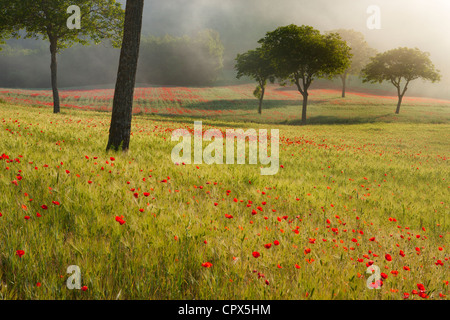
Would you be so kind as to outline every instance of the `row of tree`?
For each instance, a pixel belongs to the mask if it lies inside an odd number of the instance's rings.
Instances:
[[[268,82],[274,83],[277,78],[282,86],[288,82],[296,86],[303,98],[302,119],[302,124],[306,124],[308,96],[308,91],[314,79],[323,78],[331,79],[337,76],[342,79],[342,97],[345,97],[346,83],[349,74],[362,75],[364,82],[380,83],[384,81],[389,81],[397,88],[398,98],[396,113],[399,114],[401,103],[410,82],[419,78],[435,82],[440,80],[440,75],[429,58],[429,54],[418,49],[399,48],[376,54],[376,51],[368,46],[361,33],[350,30],[338,30],[322,34],[311,26],[299,26],[292,24],[267,33],[265,37],[259,40],[260,47],[237,56],[236,61],[237,78],[247,76],[256,80],[258,84],[254,92],[255,97],[259,99],[259,106],[258,111],[261,115],[265,89]]]

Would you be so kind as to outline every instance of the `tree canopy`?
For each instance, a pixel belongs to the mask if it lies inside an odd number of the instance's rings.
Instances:
[[[310,26],[299,26],[292,24],[287,26],[278,28],[272,32],[268,32],[265,37],[259,40],[263,48],[267,53],[270,58],[278,76],[283,79],[287,80],[296,85],[298,90],[303,95],[302,124],[306,124],[306,117],[308,90],[314,79],[321,78],[332,78],[336,75],[341,73],[349,67],[351,58],[350,49],[337,33],[331,33],[323,35],[317,30]]]
[[[351,49],[352,59],[351,57],[351,62],[348,68],[344,70],[344,72],[339,75],[342,81],[342,97],[345,97],[347,79],[349,75],[361,75],[361,71],[364,66],[370,61],[370,57],[374,56],[377,53],[376,50],[369,46],[367,42],[366,42],[362,33],[351,29],[339,29],[328,32],[331,33],[337,33],[347,44]]]
[[[441,77],[439,72],[431,61],[429,53],[420,51],[418,48],[411,48],[401,47],[377,54],[375,57],[372,57],[370,62],[362,71],[364,77],[363,82],[380,83],[384,81],[390,81],[396,87],[398,95],[398,101],[396,113],[399,113],[402,100],[408,88],[410,82],[419,78],[433,82],[439,81]]]
[[[260,115],[262,111],[262,102],[264,98],[265,88],[268,80],[272,83],[275,81],[276,71],[271,62],[270,58],[262,48],[257,48],[254,50],[250,50],[245,53],[237,55],[235,68],[237,71],[237,78],[239,79],[244,76],[247,76],[257,81],[258,85],[254,92],[255,97],[259,99],[259,107],[258,111]]]

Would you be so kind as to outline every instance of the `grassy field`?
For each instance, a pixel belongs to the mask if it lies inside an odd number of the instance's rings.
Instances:
[[[338,91],[319,89],[312,92],[308,126],[298,126],[300,115],[298,93],[271,87],[261,118],[256,113],[256,100],[251,97],[252,86],[176,90],[160,88],[140,89],[136,91],[137,114],[133,118],[131,146],[128,154],[105,152],[110,120],[110,113],[76,110],[88,106],[101,111],[100,92],[61,92],[66,105],[60,115],[52,114],[49,97],[40,92],[0,89],[0,280],[0,299],[404,299],[407,292],[409,299],[448,299],[450,274],[449,254],[450,220],[449,200],[450,102],[421,98],[407,98],[400,114],[395,116],[395,98],[364,93],[352,93],[345,99],[339,98]],[[176,165],[171,162],[172,131],[178,128],[193,128],[193,119],[203,118],[203,128],[280,129],[280,170],[275,176],[260,176],[260,165]],[[83,290],[69,290],[66,286],[69,265],[80,266]],[[368,289],[366,283],[371,274],[366,271],[371,264],[380,267],[383,284],[381,289]],[[105,112],[110,102],[104,90]],[[171,97],[160,96],[169,90]]]

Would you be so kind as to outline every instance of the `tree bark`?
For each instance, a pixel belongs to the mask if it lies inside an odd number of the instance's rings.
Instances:
[[[397,88],[398,92],[398,102],[397,107],[395,113],[398,114],[399,114],[401,105],[402,104],[402,100],[408,88],[409,81],[407,81],[405,86],[402,92],[400,90],[400,84]]]
[[[261,88],[261,96],[259,100],[259,104],[258,113],[261,114],[262,114],[262,105],[264,97],[265,89],[265,88],[263,85]]]
[[[400,95],[398,98],[398,102],[397,107],[395,113],[398,114],[399,114],[402,101],[403,97],[403,96]]]
[[[303,99],[302,114],[302,125],[306,125],[307,107],[308,97],[308,93],[305,89],[302,95],[303,95]]]
[[[113,105],[112,115],[107,150],[113,149],[117,151],[121,148],[124,152],[128,150],[130,141],[132,113],[132,109],[135,83],[142,25],[142,20],[144,0],[127,0],[126,5],[123,39],[117,76]]]
[[[55,37],[50,37],[50,42],[51,64],[51,82],[53,94],[53,111],[55,114],[60,112],[60,105],[59,94],[57,86],[57,56],[56,58],[57,52],[57,38]]]

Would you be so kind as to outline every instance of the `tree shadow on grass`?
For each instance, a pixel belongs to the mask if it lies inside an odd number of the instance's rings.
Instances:
[[[393,113],[384,114],[371,116],[357,116],[345,118],[344,117],[319,115],[308,118],[306,125],[353,125],[373,123],[389,123],[398,122],[392,119]],[[302,125],[301,119],[297,119],[290,121],[286,121],[286,125]]]
[[[189,104],[184,104],[180,106],[182,108],[196,110],[196,109],[201,110],[217,111],[220,110],[222,111],[227,110],[258,110],[259,101],[256,99],[238,99],[236,100],[214,100],[206,102],[193,102]],[[302,103],[301,99],[297,100],[264,100],[262,106],[262,111],[267,110],[286,107],[293,106],[298,106],[300,107]],[[317,104],[323,104],[329,101],[325,99],[320,100],[312,100],[308,103],[312,105]]]

